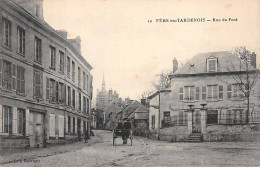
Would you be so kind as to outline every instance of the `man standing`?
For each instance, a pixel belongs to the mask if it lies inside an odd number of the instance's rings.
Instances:
[[[87,141],[89,138],[88,130],[86,129],[84,133],[85,138],[84,136],[85,142],[86,144],[87,142]]]

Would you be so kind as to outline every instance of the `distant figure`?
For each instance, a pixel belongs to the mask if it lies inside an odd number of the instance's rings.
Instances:
[[[84,135],[85,143],[87,143],[89,138],[88,130],[85,130]]]
[[[93,131],[91,129],[91,136],[95,136]]]

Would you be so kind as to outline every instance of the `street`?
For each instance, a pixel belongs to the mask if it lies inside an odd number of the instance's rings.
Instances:
[[[9,155],[2,155],[2,157],[8,156],[14,160],[8,163],[0,164],[0,166],[48,166],[60,166],[69,167],[74,166],[78,167],[85,166],[101,167],[114,166],[133,166],[137,167],[150,166],[260,166],[260,156],[259,152],[260,146],[258,142],[254,143],[238,142],[218,142],[190,143],[170,143],[163,141],[158,141],[136,136],[133,141],[133,146],[130,146],[129,141],[127,145],[122,145],[122,138],[116,138],[116,146],[112,146],[112,133],[108,131],[94,130],[95,136],[91,138],[92,143],[87,145],[82,142],[70,145],[70,150],[58,153],[53,155],[37,156],[34,155],[33,159],[26,158],[26,159],[15,160],[15,158]],[[44,151],[43,147],[39,152]],[[51,147],[47,149],[54,150]],[[28,153],[20,153],[28,155]],[[65,144],[64,149],[67,147]]]

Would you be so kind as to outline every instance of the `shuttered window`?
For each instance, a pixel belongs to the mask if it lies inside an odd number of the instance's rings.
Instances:
[[[79,66],[78,69],[78,85],[81,86],[81,70]]]
[[[55,115],[54,114],[50,114],[50,124],[49,122],[50,128],[49,126],[50,130],[48,131],[50,131],[50,135],[51,137],[55,137]]]
[[[68,99],[67,98],[68,101],[68,106],[71,106],[71,89],[68,85],[67,90],[68,88],[68,95],[67,93]]]
[[[18,134],[20,134],[24,136],[25,134],[25,125],[26,127],[25,123],[25,119],[26,121],[25,116],[25,110],[23,109],[17,109],[18,113],[18,116],[17,119],[18,117],[17,126],[18,129],[17,130]]]
[[[71,71],[70,66],[70,57],[67,57],[67,77],[71,78],[70,77],[70,69]]]
[[[195,96],[195,100],[198,101],[200,100],[200,87],[196,87],[195,93],[196,91]]]
[[[16,71],[17,68],[15,64],[12,64],[12,90],[15,91],[16,91],[16,80],[17,74],[16,76],[17,70]]]
[[[49,100],[50,96],[50,79],[46,77],[46,100]]]
[[[0,59],[0,87],[2,87],[2,77],[3,73],[2,75],[3,70],[2,72],[3,68],[2,70],[3,66],[3,61],[4,60]]]
[[[50,68],[54,70],[57,68],[55,67],[56,65],[56,51],[55,47],[51,46],[50,47],[50,53],[51,63]]]
[[[86,75],[84,71],[83,72],[83,87],[84,91],[86,87]]]
[[[34,97],[38,98],[42,98],[42,73],[38,71],[35,70],[34,73]]]
[[[23,67],[19,66],[17,66],[17,88],[16,90],[18,94],[25,94],[25,69]]]
[[[3,38],[3,42],[5,46],[11,47],[11,21],[7,20],[9,19],[3,18],[3,27],[4,33]]]
[[[25,30],[20,27],[18,27],[17,30],[17,38],[18,36],[17,42],[18,52],[22,54],[25,54]]]
[[[64,53],[60,51],[60,72],[63,73],[64,73],[64,62],[65,64],[64,59]]]
[[[12,132],[12,116],[11,107],[7,106],[3,106],[3,132],[6,133],[10,134],[11,136]]]
[[[72,80],[75,81],[75,63],[76,62],[72,61]]]
[[[223,85],[219,85],[219,100],[223,100]]]
[[[3,77],[2,86],[4,89],[11,90],[11,76],[12,78],[11,69],[11,62],[9,62],[5,60],[3,60]]]
[[[42,61],[42,43],[41,39],[40,39],[37,37],[35,37],[35,61],[39,63],[43,62]]]
[[[183,101],[183,87],[181,87],[179,91],[179,100],[182,101]]]

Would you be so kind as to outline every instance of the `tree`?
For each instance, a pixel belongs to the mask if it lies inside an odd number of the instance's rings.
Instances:
[[[237,85],[238,89],[243,95],[246,99],[247,103],[246,104],[247,108],[246,113],[246,122],[248,125],[249,121],[249,117],[251,115],[249,114],[253,114],[254,108],[254,104],[250,104],[250,100],[253,94],[255,93],[254,88],[256,84],[257,80],[259,76],[259,69],[256,68],[256,54],[253,52],[251,52],[244,47],[237,47],[233,49],[233,54],[237,56],[239,60],[239,67],[234,66],[233,62],[231,61],[232,68],[227,68],[228,70],[231,74]],[[250,106],[252,109],[251,113],[250,112]]]
[[[168,88],[171,86],[171,81],[169,77],[170,72],[166,72],[165,74],[162,70],[162,73],[156,76],[159,76],[159,80],[153,83],[153,85],[156,90],[160,90]]]

